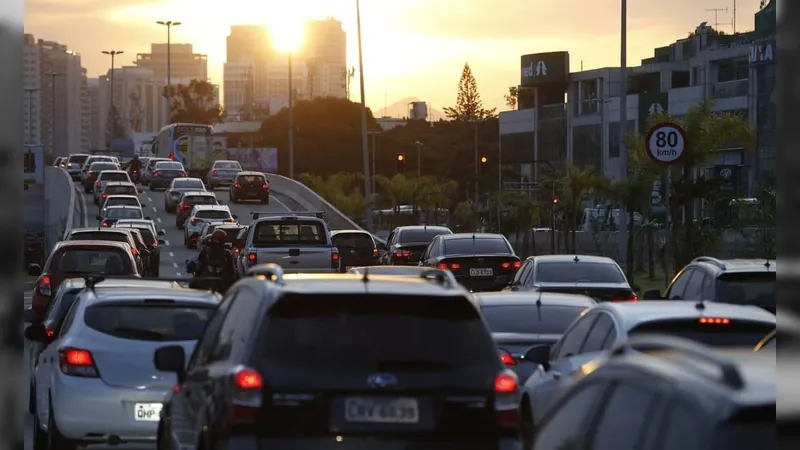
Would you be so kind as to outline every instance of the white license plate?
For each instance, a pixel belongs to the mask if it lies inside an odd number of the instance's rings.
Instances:
[[[345,399],[345,418],[348,422],[363,423],[389,423],[414,424],[419,422],[419,411],[417,399],[409,398],[381,399],[355,397]]]
[[[470,276],[478,277],[485,276],[493,276],[493,269],[489,268],[472,268],[469,272]]]
[[[163,403],[136,403],[134,407],[134,417],[136,421],[160,421],[160,413],[162,409]]]

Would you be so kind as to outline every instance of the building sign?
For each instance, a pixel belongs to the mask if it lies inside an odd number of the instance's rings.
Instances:
[[[549,83],[567,83],[569,75],[569,52],[550,52],[546,53],[530,54],[521,56],[521,86],[534,86]]]
[[[719,183],[720,191],[723,197],[734,198],[738,196],[738,189],[740,181],[741,167],[737,165],[715,165],[713,168],[714,177]]]
[[[774,39],[769,39],[751,44],[749,52],[749,63],[752,65],[757,65],[775,63],[776,57],[777,55],[775,41]]]
[[[177,125],[174,129],[174,139],[185,136],[194,136],[198,135],[203,136],[210,135],[211,133],[212,127],[208,125]]]
[[[638,126],[640,133],[646,133],[649,129],[649,117],[655,114],[669,111],[668,110],[668,94],[663,92],[659,93],[649,93],[645,92],[638,95]]]

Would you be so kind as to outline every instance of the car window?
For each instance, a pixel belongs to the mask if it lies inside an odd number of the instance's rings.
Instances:
[[[106,186],[103,192],[109,196],[114,195],[138,195],[137,189],[133,186],[119,185],[114,186]]]
[[[106,215],[107,218],[118,218],[139,219],[143,218],[143,214],[141,208],[116,208],[112,207],[107,210]]]
[[[69,332],[69,330],[74,322],[77,314],[78,306],[79,301],[73,301],[71,306],[68,309],[68,311],[62,323],[58,336],[60,338]]]
[[[130,263],[130,257],[120,249],[83,249],[71,248],[58,251],[54,254],[48,269],[61,272],[74,273],[103,273],[107,275],[123,275],[131,273],[133,270]]]
[[[231,215],[229,211],[225,210],[202,210],[196,212],[195,217],[202,219],[230,219]]]
[[[596,314],[583,316],[561,339],[558,350],[558,354],[554,359],[556,361],[563,358],[579,354],[584,341],[598,317]]]
[[[138,199],[134,198],[108,198],[105,203],[105,207],[118,205],[131,206],[140,206],[141,204]]]
[[[217,201],[215,197],[211,196],[187,196],[182,199],[182,203],[189,205],[216,205]]]
[[[170,161],[167,159],[153,159],[148,161],[148,167],[151,168],[152,168],[159,162]]]
[[[119,232],[85,231],[87,232],[78,232],[70,234],[69,239],[71,241],[79,241],[96,240],[129,243],[130,241],[127,233]]]
[[[218,161],[214,163],[213,168],[223,170],[241,170],[241,166],[238,162],[232,161]]]
[[[580,449],[579,442],[583,435],[584,429],[593,415],[595,405],[604,392],[603,386],[597,383],[592,383],[579,388],[571,394],[548,414],[544,419],[536,437],[534,446],[535,450],[575,450]]]
[[[232,293],[223,299],[210,318],[206,327],[198,341],[193,353],[188,363],[187,371],[192,368],[202,366],[210,362],[213,351],[216,347],[220,336],[220,331],[230,310],[231,305],[234,299]]]
[[[613,390],[610,398],[601,408],[600,416],[594,431],[589,448],[593,450],[637,450],[642,448],[648,426],[651,424],[651,418],[658,406],[656,395],[646,390],[622,384],[618,384]]]
[[[538,262],[535,276],[536,282],[555,283],[578,283],[582,282],[607,283],[621,283],[625,282],[625,277],[617,265],[613,263],[577,262],[570,261],[568,262]]]
[[[184,302],[177,302],[161,304],[142,303],[138,304],[110,302],[98,304],[87,307],[84,316],[84,321],[87,326],[98,332],[122,339],[149,341],[185,341],[198,339],[205,328],[206,323],[214,311],[216,305]]]
[[[155,166],[155,170],[177,170],[181,171],[183,170],[183,166],[181,163],[173,162],[158,162]]]
[[[255,175],[240,175],[237,179],[238,183],[251,184],[262,184],[266,182],[265,176]]]
[[[705,274],[702,270],[698,269],[694,269],[694,273],[688,282],[685,290],[683,296],[684,299],[689,300],[701,300],[703,284],[706,278]]]
[[[443,254],[447,255],[476,254],[513,254],[513,251],[505,240],[501,238],[479,238],[475,239],[469,238],[459,238],[457,239],[444,239],[444,245]]]
[[[694,269],[690,267],[679,274],[678,278],[674,280],[670,287],[668,291],[667,299],[673,300],[678,298],[678,300],[682,299],[690,279],[693,274]]]
[[[183,189],[204,190],[204,185],[202,181],[197,179],[179,179],[181,178],[173,180],[173,186],[172,184],[173,189]]]
[[[145,244],[152,247],[156,246],[158,240],[156,236],[150,228],[145,226],[141,227],[135,226],[136,227],[129,227],[138,230]]]
[[[538,307],[534,304],[528,305],[482,305],[482,312],[491,332],[541,334],[562,334],[585,308],[568,306],[545,305]]]
[[[108,170],[116,170],[117,168],[116,164],[112,163],[92,163],[88,170],[91,172],[96,172]]]
[[[696,431],[697,427],[696,418],[692,409],[682,406],[681,404],[675,403],[665,415],[664,425],[661,429],[661,436],[659,440],[661,441],[660,450],[701,450],[699,435]]]
[[[451,230],[441,229],[430,229],[408,229],[400,231],[399,236],[397,236],[397,242],[403,244],[428,244],[433,238],[435,236],[446,234],[452,234]]]
[[[287,294],[269,310],[269,321],[264,334],[262,356],[265,361],[283,365],[307,368],[315,371],[328,369],[347,370],[365,369],[373,372],[414,370],[421,366],[437,368],[447,371],[487,366],[496,371],[497,350],[479,314],[467,298],[461,297],[382,295],[379,301],[371,294]]]
[[[636,326],[629,331],[629,335],[633,336],[652,333],[669,335],[681,337],[715,347],[748,347],[753,348],[764,336],[775,328],[775,323],[766,323],[732,320],[727,323],[702,322],[702,319],[691,319],[689,320],[670,320],[649,322]]]
[[[72,155],[70,156],[69,157],[68,162],[73,163],[83,164],[88,158],[88,155]]]
[[[341,251],[349,249],[371,249],[375,247],[375,243],[370,235],[363,233],[338,233],[332,237],[332,244]]]
[[[100,179],[105,182],[112,181],[110,182],[119,181],[129,181],[129,177],[128,177],[127,173],[121,172],[101,172]]]
[[[44,322],[49,322],[53,328],[58,328],[80,292],[82,289],[67,289],[58,291],[56,299],[52,302],[51,302],[45,315]]]
[[[717,301],[729,303],[758,306],[775,313],[776,305],[776,272],[754,272],[752,273],[728,273],[719,275],[716,281]]]
[[[604,350],[606,345],[610,345],[607,339],[610,333],[614,332],[614,325],[613,321],[609,315],[602,313],[598,313],[598,319],[588,335],[581,349],[581,353],[586,353]]]
[[[293,244],[298,245],[302,244],[309,245],[323,245],[327,243],[327,235],[324,228],[319,222],[313,221],[292,221],[291,225],[277,222],[261,222],[256,225],[253,235],[253,245],[258,247],[263,246],[279,246]]]

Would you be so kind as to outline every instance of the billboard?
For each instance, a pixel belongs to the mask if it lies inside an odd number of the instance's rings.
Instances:
[[[278,173],[278,159],[277,148],[227,148],[227,159],[239,161],[244,170],[261,172],[266,173]]]
[[[531,54],[521,56],[521,86],[533,86],[550,83],[564,83],[568,82],[569,74],[569,53],[564,51],[554,52]]]
[[[776,62],[777,51],[775,39],[768,39],[757,42],[751,44],[749,51],[749,58],[748,58],[750,65],[756,65],[771,64]]]

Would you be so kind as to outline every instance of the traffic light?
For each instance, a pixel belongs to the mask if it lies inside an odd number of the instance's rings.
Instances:
[[[36,170],[36,164],[35,157],[34,153],[30,152],[26,152],[24,155],[24,173],[34,173]]]
[[[405,171],[406,156],[402,153],[398,153],[396,159],[396,167],[397,173],[404,173]]]

